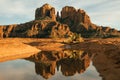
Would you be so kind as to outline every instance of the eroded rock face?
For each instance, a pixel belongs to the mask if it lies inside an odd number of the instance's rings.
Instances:
[[[18,25],[12,25],[4,26],[0,26],[0,37],[4,38],[7,37],[38,37],[42,38],[51,37],[63,37],[67,35],[70,35],[71,33],[70,29],[68,28],[70,27],[64,24],[61,24],[55,21],[50,21],[52,20],[48,21],[44,20],[39,21],[41,20],[35,20],[37,21],[33,21],[26,23]]]
[[[51,18],[52,20],[56,20],[55,10],[56,9],[48,4],[46,4],[41,7],[36,9],[35,16],[35,20],[36,20],[46,17],[46,16]]]
[[[67,6],[63,8],[61,12],[61,22],[62,22],[69,25],[71,31],[74,32],[79,33],[84,37],[89,37],[95,35],[96,37],[95,32],[100,29],[99,27],[91,22],[90,18],[84,10],[79,9],[75,9],[74,7]]]
[[[35,20],[22,24],[10,25],[0,26],[0,37],[33,37],[65,37],[66,35],[68,36],[74,32],[75,33],[81,34],[82,38],[83,37],[116,37],[119,35],[120,38],[120,32],[114,29],[112,29],[109,27],[98,26],[92,23],[89,16],[87,14],[84,10],[79,9],[75,9],[74,7],[69,6],[63,7],[61,13],[61,17],[58,11],[56,15],[55,12],[55,8],[49,5],[50,4],[46,4],[41,7],[36,9],[35,14]]]
[[[89,17],[84,10],[79,9],[77,10],[73,7],[67,6],[63,8],[62,9],[61,14],[61,18],[64,24],[65,23],[69,25],[69,26],[74,27],[77,25],[81,24],[81,23],[89,25],[91,22]],[[88,29],[88,27],[84,27],[87,29]]]
[[[97,26],[91,23],[89,16],[88,16],[84,10],[78,9],[78,10],[73,7],[67,6],[63,8],[62,7],[61,16],[61,22],[66,24],[69,25],[71,31],[74,32],[81,33],[83,37],[84,36],[85,37],[90,36],[90,32],[94,32],[92,31],[97,30]]]
[[[69,19],[70,21],[74,21],[74,24],[77,24],[82,22],[83,23],[87,23],[87,24],[91,23],[89,16],[87,15],[85,11],[80,9],[77,10],[73,7],[67,6],[63,8],[62,9],[61,14],[61,18],[64,19]]]
[[[114,33],[116,36],[118,33],[118,31],[114,29],[112,29],[109,27],[98,26],[92,23],[89,16],[87,14],[84,10],[78,9],[74,9],[76,8],[69,6],[65,6],[67,7],[62,8],[60,22],[68,25],[69,26],[71,31],[74,32],[79,33],[84,37],[109,37],[113,35],[114,37]]]
[[[11,37],[11,33],[15,30],[13,29],[18,25],[3,25],[5,26],[0,26],[0,37],[2,38],[7,37]]]

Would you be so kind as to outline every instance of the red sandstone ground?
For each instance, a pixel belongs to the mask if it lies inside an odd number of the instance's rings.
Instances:
[[[119,80],[120,78],[120,38],[116,38],[100,39],[92,38],[94,39],[85,39],[85,42],[80,43],[76,44],[63,44],[63,41],[66,39],[50,39],[46,38],[42,39],[36,38],[6,38],[4,39],[0,39],[0,62],[7,61],[7,60],[11,60],[15,59],[28,57],[34,54],[39,52],[40,50],[51,51],[53,50],[60,51],[64,49],[81,49],[89,53],[91,53],[95,55],[93,59],[93,64],[96,68],[97,70],[103,78],[103,80]]]

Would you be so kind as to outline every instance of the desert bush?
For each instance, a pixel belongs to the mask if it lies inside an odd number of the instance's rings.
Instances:
[[[84,42],[84,40],[81,36],[81,34],[74,33],[68,37],[64,42],[67,43],[75,43]]]

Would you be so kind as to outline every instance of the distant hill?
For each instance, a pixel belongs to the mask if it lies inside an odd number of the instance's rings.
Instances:
[[[59,38],[69,36],[75,33],[81,34],[82,37],[88,37],[86,38],[97,37],[105,38],[114,37],[120,37],[120,31],[119,31],[115,29],[109,28],[111,27],[106,27],[100,26],[93,24],[90,18],[84,10],[78,9],[73,8],[75,7],[67,6],[63,7],[61,13],[57,12],[57,14],[55,14],[55,8],[48,4],[45,4],[41,7],[36,9],[35,14],[35,20],[21,24],[9,25],[1,25],[0,28],[0,36],[1,38],[12,37],[34,37],[38,38],[59,37]]]

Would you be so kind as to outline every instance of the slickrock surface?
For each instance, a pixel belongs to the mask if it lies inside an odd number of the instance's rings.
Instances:
[[[7,60],[11,60],[15,59],[28,57],[39,52],[40,52],[40,50],[36,48],[22,43],[16,40],[14,42],[14,38],[13,41],[11,38],[10,40],[4,39],[6,40],[3,39],[1,40],[0,41],[0,62],[7,61]]]
[[[34,54],[39,52],[40,50],[45,51],[58,51],[60,52],[66,50],[82,50],[91,54],[93,54],[93,59],[92,57],[93,64],[96,68],[100,75],[103,79],[104,80],[119,80],[120,76],[120,38],[116,38],[102,39],[85,39],[85,42],[83,42],[76,44],[63,44],[63,40],[64,42],[65,38],[50,39],[50,38],[41,39],[37,38],[7,38],[5,39],[0,39],[0,62],[6,61],[9,60],[17,59],[21,58],[25,58],[33,55]]]

